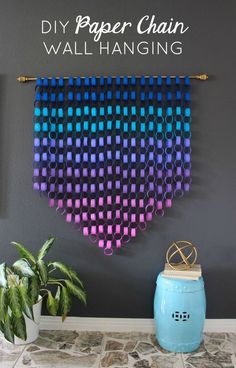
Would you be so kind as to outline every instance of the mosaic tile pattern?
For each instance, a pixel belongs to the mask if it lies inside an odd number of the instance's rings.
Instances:
[[[181,197],[190,190],[191,178],[191,120],[190,81],[188,77],[176,79],[156,77],[118,77],[99,77],[71,78],[67,81],[62,78],[38,79],[36,83],[34,119],[34,161],[33,186],[35,190],[48,196],[49,206],[56,208],[57,212],[65,215],[67,222],[72,224],[94,243],[104,250],[105,255],[111,255],[114,249],[126,244],[137,235],[138,231],[144,231],[155,214],[163,216],[165,208],[170,208],[175,197]]]
[[[0,368],[13,368],[19,357],[20,357],[24,350],[24,346],[15,346],[9,343],[1,336],[0,337]]]
[[[236,345],[236,334],[217,333],[205,334],[204,338],[204,342],[197,351],[190,354],[176,354],[168,352],[162,349],[157,343],[154,335],[136,332],[130,333],[108,332],[104,333],[100,332],[76,331],[41,331],[39,339],[33,343],[25,346],[17,347],[5,342],[0,337],[0,368],[24,368],[28,367],[35,368],[118,368],[236,368],[236,361],[235,357]]]

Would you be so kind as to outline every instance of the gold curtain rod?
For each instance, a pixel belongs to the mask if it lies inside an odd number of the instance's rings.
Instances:
[[[22,76],[21,76],[17,78],[18,82],[23,83],[34,81],[38,80],[37,79],[36,77]],[[201,80],[204,81],[208,79],[209,78],[207,74],[200,74],[198,75],[193,75],[187,76],[191,79]],[[163,75],[160,77],[165,78],[169,77],[172,79],[177,77],[175,76],[169,76]],[[71,77],[63,77],[63,79],[67,80]],[[181,75],[181,76],[178,77],[182,79],[186,77]],[[136,78],[141,78],[141,76],[136,76]],[[112,78],[116,78],[116,76],[111,76]],[[100,78],[100,76],[96,76],[96,78]],[[133,76],[128,76],[126,77],[130,78]],[[147,78],[150,76],[145,76],[143,77]],[[152,77],[156,78],[159,76],[154,76]],[[52,77],[48,77],[48,79],[52,79]],[[85,78],[83,75],[81,78]],[[107,78],[107,76],[104,76],[104,78]],[[56,79],[59,79],[59,77],[56,77]],[[119,76],[122,78],[123,78],[123,76]]]

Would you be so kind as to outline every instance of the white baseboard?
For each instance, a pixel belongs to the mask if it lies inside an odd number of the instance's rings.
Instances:
[[[125,332],[135,331],[139,332],[154,333],[155,331],[154,321],[153,319],[109,318],[101,318],[79,317],[69,317],[62,323],[60,317],[42,316],[40,324],[40,329],[53,330],[64,330],[97,331]],[[232,332],[236,333],[236,319],[206,319],[205,323],[204,332]]]

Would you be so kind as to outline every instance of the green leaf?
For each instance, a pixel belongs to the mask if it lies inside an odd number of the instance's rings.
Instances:
[[[4,335],[4,324],[1,320],[0,323],[0,330]]]
[[[65,280],[65,283],[71,293],[80,300],[86,305],[86,295],[84,291],[80,288],[74,284],[69,280]]]
[[[55,297],[55,298],[58,302],[59,304],[60,299],[61,287],[59,286],[57,287],[57,291]]]
[[[0,321],[4,321],[5,314],[7,310],[7,289],[1,288],[0,289]]]
[[[48,289],[47,307],[48,311],[51,315],[56,316],[57,314],[59,303],[57,299],[53,297],[51,292]]]
[[[54,242],[55,238],[51,237],[43,244],[43,245],[39,251],[38,256],[38,260],[39,260],[43,259],[46,254],[47,254]]]
[[[64,322],[65,318],[66,318],[69,311],[70,311],[71,305],[71,298],[66,288],[66,287],[63,286],[61,290],[60,301],[60,308],[62,316],[62,322]]]
[[[23,245],[17,242],[13,242],[15,241],[11,242],[11,244],[15,246],[22,258],[24,258],[32,264],[35,264],[35,258],[31,252],[26,249]]]
[[[32,304],[34,304],[38,301],[39,293],[40,292],[38,279],[35,275],[34,277],[30,278],[29,287],[29,296],[31,300]]]
[[[49,265],[51,265],[55,268],[57,269],[65,275],[72,281],[73,281],[77,282],[83,289],[83,284],[76,272],[68,266],[61,262],[50,262]]]
[[[65,275],[69,277],[70,278],[71,278],[69,270],[69,266],[68,268],[64,263],[60,262],[51,262],[49,263],[50,267],[51,265],[55,268],[57,269]]]
[[[20,296],[18,288],[15,286],[11,286],[8,291],[8,302],[11,309],[12,313],[14,317],[19,318],[22,316],[22,311],[21,307]]]
[[[12,321],[13,331],[16,336],[21,339],[26,340],[27,336],[26,332],[26,328],[25,319],[23,315],[22,316],[18,318],[14,316],[12,316]]]
[[[78,275],[75,271],[71,269],[70,272],[71,278],[72,276],[73,281],[77,282],[83,289],[84,287],[83,282],[81,281]]]
[[[48,280],[48,274],[47,267],[45,263],[42,259],[41,259],[37,261],[37,265],[39,273],[40,276],[43,284],[46,285]]]
[[[26,288],[28,291],[29,285],[30,278],[26,277],[22,277],[21,279],[21,283],[20,284]]]
[[[4,336],[6,339],[7,340],[11,342],[12,343],[14,343],[14,337],[13,328],[11,322],[11,320],[7,312],[5,315],[3,330],[4,328]]]
[[[7,286],[6,268],[6,263],[2,263],[1,265],[0,263],[0,287],[6,288]]]
[[[18,259],[13,265],[14,270],[18,273],[24,276],[30,277],[28,276],[34,276],[34,273],[29,263],[26,259]]]
[[[20,287],[19,285],[19,290],[21,303],[22,309],[26,316],[32,320],[34,320],[32,304],[32,302],[29,297],[28,295],[28,291],[22,284]]]

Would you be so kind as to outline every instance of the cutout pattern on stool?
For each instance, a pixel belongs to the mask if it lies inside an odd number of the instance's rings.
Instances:
[[[176,311],[176,312],[172,314],[172,318],[176,321],[187,321],[190,317],[188,313],[186,312],[182,312],[182,313],[178,311]]]

